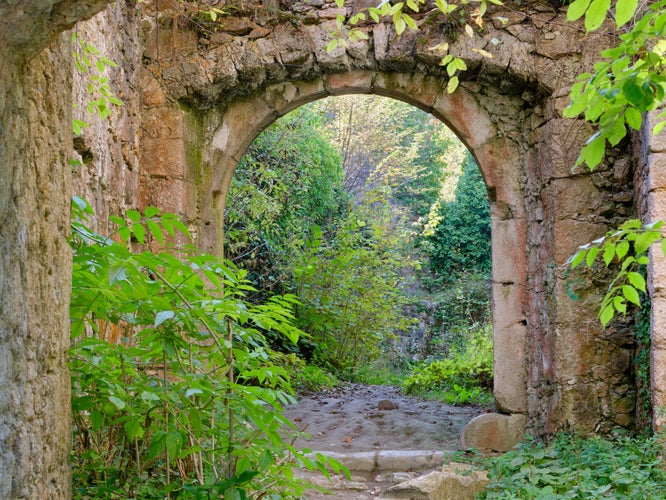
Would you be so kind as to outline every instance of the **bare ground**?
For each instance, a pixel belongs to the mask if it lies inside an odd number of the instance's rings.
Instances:
[[[300,438],[295,441],[296,448],[308,448],[315,451],[354,452],[385,450],[455,450],[461,432],[468,421],[485,411],[476,407],[466,406],[458,407],[403,395],[394,386],[370,386],[358,384],[345,384],[339,387],[300,398],[298,404],[287,406],[285,414],[299,429],[311,435],[310,439]]]

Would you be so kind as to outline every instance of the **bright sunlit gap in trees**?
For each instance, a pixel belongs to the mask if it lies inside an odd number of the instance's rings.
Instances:
[[[490,218],[487,194],[478,168],[463,144],[441,121],[406,103],[382,97],[354,95],[324,99],[299,108],[272,124],[257,138],[239,164],[228,197],[225,218],[225,254],[248,271],[261,296],[287,292],[295,294],[301,302],[296,311],[296,324],[311,336],[295,348],[276,341],[275,349],[294,353],[308,363],[342,378],[371,383],[401,383],[406,376],[405,389],[416,393],[437,392],[450,402],[491,401],[492,380],[492,339],[490,307]]]

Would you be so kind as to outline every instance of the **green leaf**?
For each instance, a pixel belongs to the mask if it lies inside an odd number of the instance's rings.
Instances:
[[[591,0],[574,0],[569,6],[567,10],[567,21],[575,21],[579,19],[584,15],[590,4]]]
[[[145,227],[140,223],[136,223],[131,226],[131,231],[134,235],[137,241],[142,245],[145,241]]]
[[[128,219],[129,219],[133,222],[139,222],[141,219],[141,215],[138,211],[133,209],[130,209],[126,211],[126,215]]]
[[[123,241],[129,241],[129,240],[131,236],[131,231],[129,227],[126,226],[119,228],[118,233],[119,235]]]
[[[617,0],[615,7],[615,20],[618,27],[622,26],[631,20],[637,8],[638,0]]]
[[[622,292],[624,296],[630,302],[636,305],[640,306],[640,300],[638,291],[634,287],[630,285],[622,285]]]
[[[625,112],[625,119],[627,123],[632,129],[636,130],[640,130],[642,125],[642,115],[640,111],[633,107],[628,107]]]
[[[165,310],[157,313],[155,317],[154,323],[154,327],[158,327],[159,326],[166,321],[172,319],[175,315],[174,311],[170,310]]]
[[[404,31],[406,28],[406,24],[400,12],[396,12],[393,16],[393,21],[396,31],[397,35],[401,35]]]
[[[601,161],[605,153],[605,138],[600,135],[595,135],[582,149],[578,162],[579,163],[585,162],[590,169],[594,169]]]
[[[647,251],[652,244],[658,239],[660,238],[660,233],[656,231],[646,231],[638,235],[638,236],[634,244],[634,249],[637,254],[641,254]]]
[[[646,103],[648,101],[645,90],[642,85],[639,85],[634,77],[625,82],[622,88],[625,97],[627,101],[639,110],[645,109]]]
[[[197,394],[202,394],[203,392],[203,390],[198,388],[189,388],[191,389],[187,389],[185,396],[189,398],[191,396]]]
[[[108,400],[112,403],[120,410],[124,409],[126,405],[124,401],[119,398],[115,396],[109,396]]]
[[[182,434],[178,431],[171,431],[167,433],[165,440],[165,445],[168,452],[171,460],[175,460],[183,446],[183,439]]]
[[[144,430],[142,426],[139,421],[134,420],[126,421],[123,426],[126,434],[128,438],[132,441],[136,438],[142,438],[144,434]]]
[[[451,94],[452,93],[456,90],[459,84],[459,81],[458,76],[453,76],[449,81],[447,85],[447,93]]]
[[[159,215],[160,211],[159,209],[153,206],[148,206],[144,211],[144,217],[148,219],[153,218]]]
[[[600,310],[599,318],[603,326],[606,327],[608,323],[612,320],[615,315],[615,310],[611,302],[604,307]]]
[[[409,28],[413,30],[417,30],[419,28],[418,27],[414,19],[408,15],[407,14],[403,14],[402,18],[405,23]]]
[[[569,260],[569,265],[570,263],[571,268],[575,268],[581,263],[584,261],[587,253],[587,249],[582,248],[576,252]]]
[[[616,119],[612,125],[607,129],[606,136],[611,145],[614,146],[618,144],[626,135],[626,130],[623,119]]]
[[[586,264],[588,268],[591,268],[599,252],[599,247],[593,246],[588,252],[586,258]]]
[[[339,39],[335,38],[328,43],[325,49],[327,52],[331,52],[337,48],[339,43]]]
[[[91,424],[93,431],[97,431],[102,428],[104,421],[104,417],[102,413],[97,409],[93,409],[90,413],[90,418]]]
[[[127,280],[126,264],[121,263],[120,264],[114,265],[109,268],[108,275],[108,281],[109,285],[113,285],[120,281],[124,281]]]
[[[644,278],[640,273],[636,272],[627,272],[627,278],[631,285],[642,292],[646,292],[646,282]]]
[[[607,242],[604,246],[603,260],[607,268],[609,266],[615,256],[616,250],[616,246],[615,244],[611,242]]]
[[[592,1],[585,15],[585,26],[587,31],[593,31],[599,28],[603,23],[610,8],[610,0],[592,0]]]
[[[81,120],[75,119],[73,119],[72,126],[72,128],[74,135],[81,135],[84,129],[90,126],[89,125],[89,124]]]
[[[157,223],[149,219],[146,223],[147,227],[151,234],[160,244],[164,244],[164,237],[162,229]]]
[[[617,312],[621,313],[622,314],[626,314],[627,308],[626,300],[621,296],[615,296],[613,299],[613,305]]]

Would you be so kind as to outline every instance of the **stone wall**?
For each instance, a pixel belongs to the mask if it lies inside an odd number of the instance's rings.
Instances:
[[[0,185],[0,498],[71,498],[69,474],[70,426],[69,380],[66,359],[69,337],[68,311],[71,267],[71,257],[66,238],[69,227],[70,158],[72,154],[71,121],[71,48],[66,37],[57,37],[59,33],[98,11],[106,1],[25,0],[0,4]]]
[[[651,301],[651,312],[650,317],[651,331],[650,372],[652,416],[653,428],[659,430],[666,428],[666,258],[658,248],[652,248],[651,253],[651,263],[648,269],[648,284]],[[666,221],[666,139],[663,132],[657,137],[651,136],[652,127],[661,120],[657,119],[658,112],[653,112],[647,118],[640,144],[641,150],[638,156],[640,168],[637,177],[637,186],[640,214],[643,221],[652,222],[659,220]]]
[[[124,102],[122,106],[115,106],[109,118],[104,120],[98,115],[85,111],[86,104],[99,95],[91,96],[86,89],[91,80],[86,73],[75,71],[73,77],[73,87],[74,117],[88,124],[80,136],[74,138],[74,159],[82,163],[73,168],[73,194],[83,197],[90,202],[95,212],[100,231],[105,231],[109,214],[121,214],[127,209],[139,207],[139,180],[141,173],[141,144],[143,137],[140,95],[136,88],[141,68],[142,48],[140,42],[140,22],[143,14],[142,5],[135,5],[135,0],[124,0],[115,2],[92,19],[78,24],[75,31],[80,40],[93,45],[103,55],[118,65],[114,68],[107,68],[104,72],[115,95]]]

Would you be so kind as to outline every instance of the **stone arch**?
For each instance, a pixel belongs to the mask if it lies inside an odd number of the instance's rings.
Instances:
[[[328,53],[325,48],[337,10],[331,6],[299,6],[292,19],[274,24],[270,30],[258,29],[251,16],[229,21],[229,32],[204,35],[195,31],[162,25],[147,36],[141,85],[145,136],[142,145],[144,158],[140,182],[142,201],[188,216],[204,250],[217,252],[226,191],[237,162],[258,132],[281,115],[309,101],[329,95],[349,93],[376,93],[410,102],[446,122],[468,146],[482,169],[492,206],[495,327],[502,339],[496,339],[496,397],[500,411],[527,416],[528,431],[543,436],[568,427],[587,432],[634,426],[635,391],[631,364],[633,344],[630,324],[621,323],[603,331],[596,318],[596,308],[607,282],[597,276],[568,277],[565,260],[579,247],[634,213],[633,162],[628,148],[612,150],[606,165],[593,174],[572,170],[579,149],[591,132],[587,124],[561,118],[570,86],[581,69],[594,60],[598,49],[608,42],[605,34],[587,35],[566,23],[564,13],[536,4],[526,5],[523,11],[494,11],[507,22],[488,23],[479,37],[450,37],[437,22],[424,24],[420,33],[408,32],[399,37],[389,23],[363,26],[369,37]],[[448,96],[444,90],[448,77],[430,47],[444,41],[451,43],[451,51],[467,61],[458,92]],[[492,60],[481,56],[480,48],[492,54]]]
[[[464,89],[449,95],[440,79],[421,75],[357,71],[345,74],[328,75],[311,82],[290,82],[273,85],[250,97],[233,102],[227,109],[212,139],[211,161],[216,167],[202,206],[214,209],[203,217],[218,230],[213,232],[218,241],[207,243],[219,249],[223,247],[222,227],[225,201],[234,171],[240,159],[260,132],[279,117],[302,105],[324,97],[348,94],[376,94],[405,101],[431,114],[445,123],[458,135],[476,159],[486,184],[491,206],[493,269],[494,343],[496,347],[494,392],[498,409],[509,414],[526,414],[526,383],[525,348],[526,339],[525,316],[526,259],[524,253],[514,249],[526,249],[525,209],[521,183],[523,167],[517,145],[509,139],[499,137],[487,113],[469,92]]]

